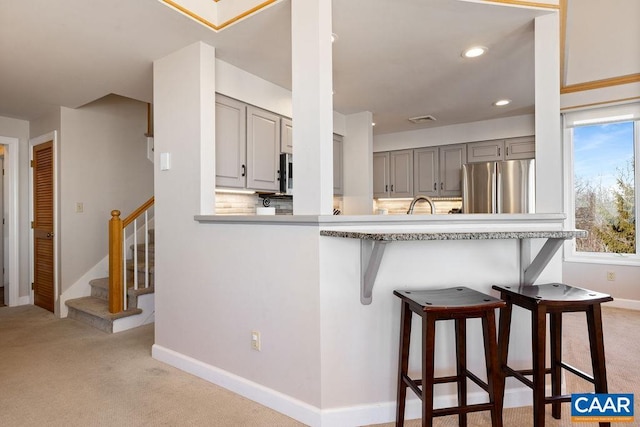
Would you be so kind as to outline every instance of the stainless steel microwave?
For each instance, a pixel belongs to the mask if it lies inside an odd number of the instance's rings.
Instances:
[[[279,172],[280,186],[280,191],[282,194],[293,195],[293,179],[292,154],[282,153],[280,156],[280,168]]]

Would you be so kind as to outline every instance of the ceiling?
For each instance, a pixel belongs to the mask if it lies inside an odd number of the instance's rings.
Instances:
[[[333,0],[333,31],[339,36],[333,47],[334,109],[344,114],[367,110],[372,112],[376,123],[374,133],[379,134],[534,113],[534,61],[533,18],[548,11],[453,0]],[[291,89],[291,67],[290,2],[283,0],[217,33],[168,7],[158,0],[32,0],[26,1],[0,0],[0,116],[32,121],[60,106],[75,108],[112,93],[152,103],[152,61],[199,40],[215,46],[218,58],[283,87]],[[476,43],[490,48],[485,56],[471,60],[460,57],[462,50]],[[436,121],[420,125],[409,123],[408,117],[433,115]],[[491,104],[500,97],[514,100],[508,107],[497,108]]]

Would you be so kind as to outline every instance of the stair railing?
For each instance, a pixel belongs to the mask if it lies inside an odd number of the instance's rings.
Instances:
[[[126,248],[129,239],[133,241],[133,289],[139,289],[138,268],[138,234],[142,233],[144,241],[144,274],[143,287],[149,287],[149,212],[154,204],[154,197],[152,197],[123,220],[119,217],[121,213],[118,209],[111,212],[112,217],[109,222],[109,313],[121,313],[127,305],[127,289],[128,291]],[[131,236],[127,238],[127,228],[131,224]],[[138,227],[138,220],[142,221],[142,225]]]

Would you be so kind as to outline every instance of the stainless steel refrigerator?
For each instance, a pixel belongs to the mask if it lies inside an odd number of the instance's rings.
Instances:
[[[532,158],[525,160],[513,160],[493,162],[471,163],[463,165],[463,203],[462,207],[463,213],[535,213],[535,162]]]

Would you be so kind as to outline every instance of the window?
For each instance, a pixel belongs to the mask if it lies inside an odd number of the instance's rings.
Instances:
[[[637,206],[639,198],[637,183],[640,176],[636,160],[640,153],[638,137],[640,133],[640,104],[599,109],[565,114],[565,138],[570,167],[567,175],[567,211],[573,227],[589,231],[588,237],[571,243],[571,250],[567,258],[601,259],[607,262],[621,261],[640,262],[639,232],[636,226],[638,217]]]

